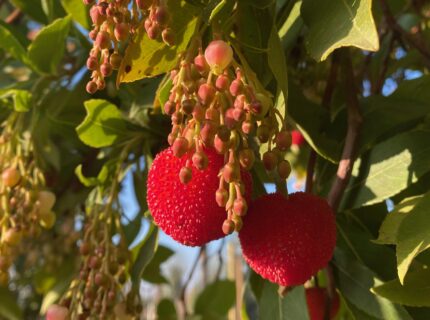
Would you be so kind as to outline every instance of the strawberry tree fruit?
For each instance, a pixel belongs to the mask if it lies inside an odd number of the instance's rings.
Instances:
[[[233,51],[229,44],[221,40],[213,40],[208,46],[205,51],[204,55],[206,60],[212,71],[216,74],[221,74],[224,70],[224,69],[228,67],[232,61],[233,57]]]
[[[64,320],[68,319],[68,316],[69,312],[67,308],[66,307],[54,304],[49,307],[46,316],[46,320]]]
[[[310,320],[324,320],[325,316],[326,309],[326,305],[328,301],[328,296],[326,288],[312,287],[305,290],[306,299]],[[330,319],[335,319],[338,313],[340,304],[339,293],[335,292],[331,302],[330,303]]]
[[[243,220],[243,227],[239,235],[244,257],[252,269],[264,278],[283,286],[301,285],[319,270],[325,267],[332,256],[336,241],[336,228],[334,214],[326,201],[316,196],[300,192],[292,194],[287,198],[278,193],[265,195],[252,202],[246,215]]]
[[[147,197],[149,209],[157,225],[167,234],[180,243],[190,246],[201,246],[211,241],[224,237],[223,226],[226,216],[225,208],[218,206],[216,195],[219,185],[219,173],[224,164],[224,157],[216,153],[214,149],[204,149],[208,163],[206,169],[200,170],[192,165],[192,153],[188,152],[180,158],[176,157],[172,148],[168,148],[157,155],[149,172],[147,186]],[[246,192],[245,197],[248,201],[252,184],[249,172],[242,171],[241,175],[244,182]],[[191,177],[185,185],[180,178],[180,172],[184,167],[191,169]]]

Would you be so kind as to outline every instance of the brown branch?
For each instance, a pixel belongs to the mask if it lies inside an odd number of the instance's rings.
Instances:
[[[381,7],[384,15],[386,19],[387,23],[392,30],[405,39],[408,44],[416,49],[424,58],[425,63],[427,67],[430,67],[430,49],[426,45],[419,33],[414,36],[403,29],[397,22],[390,9],[386,0],[380,0]]]
[[[352,62],[348,49],[344,49],[343,62],[343,68],[346,97],[346,103],[348,115],[348,128],[344,147],[337,171],[337,176],[328,195],[327,201],[335,212],[337,211],[343,195],[351,176],[353,166],[356,156],[356,146],[359,138],[359,134],[362,122],[362,117],[360,111],[356,85],[354,78]]]
[[[381,92],[385,81],[387,70],[388,72],[388,65],[390,60],[390,56],[392,51],[394,47],[394,41],[395,37],[391,36],[388,48],[386,53],[383,59],[381,70],[378,78],[374,86],[372,86],[372,92],[374,95],[382,93]]]
[[[10,15],[5,18],[5,23],[7,24],[11,24],[13,23],[21,17],[22,13],[20,9],[15,9],[12,13],[8,14]]]

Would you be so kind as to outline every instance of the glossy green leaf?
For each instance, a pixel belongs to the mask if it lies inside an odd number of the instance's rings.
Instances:
[[[8,52],[11,56],[20,61],[27,64],[28,60],[27,51],[14,34],[14,30],[4,23],[5,22],[0,21],[0,48]]]
[[[235,290],[235,286],[234,282],[227,280],[220,280],[222,281],[217,281],[206,286],[203,291],[197,298],[195,305],[195,313],[199,315],[203,316],[204,319],[214,319],[221,317],[226,316],[228,311],[234,304],[236,295]]]
[[[355,164],[353,174],[354,176],[345,192],[345,197],[349,199],[348,206],[355,207],[381,202],[405,189],[426,173],[430,171],[430,145],[428,142],[430,138],[430,132],[418,130],[403,133],[385,141],[375,146],[372,150],[369,156],[362,159],[364,165],[360,167],[360,160]]]
[[[394,209],[384,220],[380,228],[378,239],[374,242],[381,244],[386,244],[395,245],[397,242],[397,237],[399,228],[405,217],[414,209],[416,205],[422,198],[422,196],[418,196],[405,199],[400,203]]]
[[[63,57],[66,46],[66,40],[71,24],[71,19],[69,15],[68,17],[58,19],[41,29],[37,36],[28,48],[28,55],[31,62],[34,67],[39,73],[46,74],[58,74],[58,66]]]
[[[267,55],[268,59],[268,63],[276,80],[278,84],[278,91],[282,92],[284,97],[284,101],[288,101],[288,75],[286,59],[282,45],[277,31],[275,27],[273,27],[269,40],[269,50]],[[284,117],[287,113],[288,106],[284,103],[284,107],[280,111]]]
[[[127,133],[126,123],[117,107],[105,100],[92,99],[85,102],[85,108],[87,112],[87,116],[84,120],[76,129],[80,139],[86,144],[92,147],[99,148],[109,146]]]
[[[339,47],[352,46],[369,51],[377,51],[379,48],[379,40],[371,9],[372,0],[340,0],[336,1],[328,0],[322,0],[316,1],[308,0],[304,0],[301,9],[302,17],[308,27],[308,31],[305,42],[311,56],[317,60],[325,60],[332,51]]]
[[[130,276],[132,284],[132,290],[135,291],[139,290],[140,285],[142,276],[145,269],[148,265],[154,256],[158,246],[158,242],[159,230],[155,225],[151,223],[148,231],[143,241],[132,250],[133,259],[133,263],[130,269]]]
[[[146,271],[143,275],[143,280],[156,284],[167,283],[167,281],[161,273],[161,268],[160,270],[161,265],[169,259],[174,253],[174,251],[166,247],[162,246],[158,246],[157,250],[153,258],[147,266]]]
[[[32,105],[32,95],[29,91],[25,90],[15,89],[10,89],[12,90],[7,90],[3,93],[0,92],[0,99],[3,98],[10,98],[10,96],[13,100],[14,110],[18,112],[26,112],[30,110]]]
[[[147,37],[143,24],[137,32],[136,39],[128,46],[117,77],[117,84],[125,82],[132,82],[144,78],[151,77],[165,73],[175,67],[178,61],[178,55],[186,49],[196,29],[198,19],[199,9],[189,4],[186,1],[168,0],[168,6],[171,13],[171,29],[175,31],[175,45],[170,47],[165,44],[160,39],[152,40]]]
[[[14,294],[7,289],[8,288],[0,287],[0,318],[2,318],[10,320],[19,320],[24,319],[23,316],[22,312],[20,308],[17,303],[17,299]]]
[[[285,297],[281,297],[278,293],[278,286],[272,283],[265,281],[265,282],[261,297],[259,301],[259,313],[261,319],[286,320],[293,320],[297,319],[306,320],[310,319],[308,314],[305,293],[303,286],[296,287],[287,293]]]
[[[336,272],[337,282],[338,287],[344,297],[352,303],[363,312],[375,318],[383,320],[387,319],[394,320],[413,320],[403,307],[395,304],[386,299],[373,294],[370,289],[382,283],[375,275],[372,271],[357,261],[352,259],[339,250],[335,251],[335,258],[333,262]]]
[[[91,23],[89,17],[88,7],[84,4],[82,0],[61,0],[62,5],[67,13],[71,15],[71,17],[85,28],[90,30]]]
[[[372,292],[373,292],[382,297],[389,299],[389,300],[403,305],[419,307],[430,307],[430,270],[421,270],[416,272],[411,273],[406,276],[404,284],[401,284],[399,280],[397,279],[390,281],[376,287],[372,288]]]
[[[406,216],[401,223],[398,230],[397,239],[397,261],[399,278],[401,283],[404,283],[406,274],[414,258],[422,252],[430,248],[430,221],[429,217],[430,211],[430,192],[425,195],[422,198]]]

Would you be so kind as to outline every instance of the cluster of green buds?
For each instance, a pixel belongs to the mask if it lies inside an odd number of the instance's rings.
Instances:
[[[192,159],[180,172],[180,182],[187,183],[192,179],[190,166],[194,165],[198,170],[204,170],[209,164],[203,148],[212,147],[225,157],[225,164],[219,175],[220,181],[216,196],[218,206],[225,207],[228,215],[222,227],[225,235],[240,230],[242,223],[241,217],[246,214],[247,208],[241,176],[241,169],[250,170],[255,162],[255,154],[249,144],[249,139],[256,135],[261,143],[268,143],[268,148],[261,158],[268,172],[277,170],[282,179],[287,179],[291,170],[290,164],[284,158],[284,152],[291,146],[291,135],[285,128],[285,122],[281,114],[274,108],[271,95],[261,85],[255,75],[236,61],[232,47],[222,40],[215,40],[208,45],[204,52],[202,48],[194,51],[190,48],[177,69],[172,70],[170,74],[172,85],[169,98],[163,107],[165,113],[171,116],[172,128],[168,140],[176,157],[181,157],[189,152],[193,153]]]
[[[125,238],[122,233],[118,215],[111,207],[103,205],[92,205],[88,214],[88,221],[83,231],[84,235],[79,249],[82,260],[79,275],[72,283],[59,305],[54,305],[48,312],[64,314],[64,319],[118,319],[122,315],[128,315],[131,319],[137,314],[142,313],[142,305],[130,295],[124,296],[123,287],[127,280],[127,268],[131,258]],[[53,317],[53,319],[63,319],[62,317]],[[116,235],[112,232],[116,229]]]
[[[44,228],[49,229],[55,224],[56,216],[52,210],[56,200],[55,194],[45,189],[45,179],[34,158],[34,150],[30,135],[18,136],[13,130],[15,114],[12,115],[11,122],[7,121],[0,139],[0,170],[1,174],[0,181],[0,284],[6,285],[10,279],[8,271],[16,256],[24,239],[37,237]]]
[[[93,25],[93,29],[89,32],[89,37],[95,42],[87,60],[87,68],[92,71],[91,80],[87,83],[86,90],[91,94],[104,89],[106,84],[104,79],[111,75],[113,71],[119,69],[122,61],[121,46],[125,46],[137,29],[145,30],[148,35],[152,40],[162,36],[163,41],[169,45],[173,45],[174,39],[171,29],[168,26],[170,18],[166,5],[159,0],[84,0],[85,5],[91,5],[90,14]]]

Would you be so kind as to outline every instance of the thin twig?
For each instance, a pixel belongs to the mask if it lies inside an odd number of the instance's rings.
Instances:
[[[387,51],[384,57],[382,64],[381,70],[378,78],[374,86],[372,86],[372,93],[375,94],[380,94],[382,90],[385,81],[387,70],[388,72],[388,64],[390,60],[390,56],[394,46],[395,38],[391,36]]]
[[[215,275],[215,280],[219,280],[220,279],[223,263],[223,249],[225,245],[225,238],[223,238],[219,249],[218,250],[217,254],[218,258],[218,267],[217,271]]]
[[[199,252],[195,260],[188,276],[182,287],[180,296],[180,300],[183,306],[185,316],[187,315],[186,298],[186,291],[191,280],[197,268],[200,258],[202,255],[204,247],[200,248]]]
[[[20,18],[22,13],[20,9],[15,9],[12,13],[8,14],[10,15],[5,18],[5,23],[7,24],[11,24],[15,22],[16,20]]]
[[[397,22],[390,9],[386,0],[381,0],[380,2],[383,13],[390,28],[394,31],[399,35],[404,38],[409,45],[413,47],[424,57],[424,61],[427,67],[430,67],[430,50],[427,46],[422,38],[419,33],[414,36],[403,29]]]
[[[360,111],[356,85],[354,78],[353,69],[351,58],[348,50],[345,48],[343,58],[343,64],[346,98],[346,103],[348,115],[348,128],[344,147],[337,171],[337,176],[328,195],[327,201],[335,212],[337,211],[343,195],[351,176],[353,166],[356,156],[355,152],[357,143],[359,138],[359,134],[362,122],[362,117]]]
[[[335,213],[338,209],[346,188],[351,177],[353,165],[356,158],[356,150],[359,139],[360,130],[362,122],[358,98],[358,91],[356,86],[350,54],[348,49],[343,49],[343,60],[342,66],[345,85],[346,99],[346,103],[348,115],[348,126],[346,138],[341,160],[338,167],[336,178],[329,193],[327,200]],[[327,289],[328,297],[326,302],[326,306],[324,320],[330,319],[330,309],[335,291],[335,287],[332,266],[329,264],[326,269],[327,271],[328,284]]]

